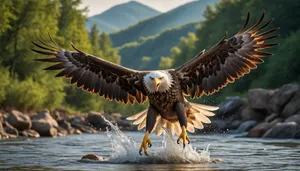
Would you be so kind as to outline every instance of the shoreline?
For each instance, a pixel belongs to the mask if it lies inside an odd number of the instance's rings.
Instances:
[[[250,138],[265,138],[294,139],[300,139],[300,85],[295,83],[283,85],[283,86],[277,89],[271,90],[258,88],[249,90],[248,94],[248,98],[242,98],[237,96],[233,97],[228,97],[219,105],[220,109],[216,113],[216,115],[210,118],[212,122],[211,124],[204,124],[204,129],[200,130],[196,130],[195,134],[216,133],[243,134]],[[77,114],[70,114],[61,108],[53,111],[43,110],[36,113],[27,114],[14,110],[4,113],[0,113],[0,140],[5,139],[21,137],[54,137],[86,133],[93,134],[102,132],[109,128],[109,124],[104,120],[106,119],[118,126],[121,131],[137,131],[137,125],[133,125],[131,121],[126,120],[126,117],[118,113],[106,114],[90,111],[92,112]]]

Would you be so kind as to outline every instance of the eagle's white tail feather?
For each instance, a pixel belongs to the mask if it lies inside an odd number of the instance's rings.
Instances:
[[[178,121],[174,123],[175,127],[175,131],[178,136],[181,134],[181,128],[179,122]]]
[[[194,125],[188,122],[187,125],[187,130],[192,133],[194,133],[195,132]]]
[[[156,119],[156,122],[151,132],[151,133],[155,131],[158,126],[160,126],[159,123],[161,122],[159,122],[161,118],[161,116],[159,114]]]
[[[135,120],[142,115],[146,115],[148,110],[147,108],[146,110],[144,110],[138,113],[133,115],[126,118],[128,120]]]
[[[143,129],[146,125],[146,116],[143,121],[139,124],[138,129],[139,130]]]
[[[199,129],[203,129],[204,127],[202,123],[200,122],[202,121],[200,121],[196,119],[197,120],[193,120],[193,124],[195,128]]]
[[[210,119],[206,117],[206,116],[201,113],[194,113],[194,114],[197,119],[198,120],[204,123],[211,123]]]
[[[195,132],[195,128],[199,129],[203,129],[204,128],[203,123],[211,123],[210,119],[206,116],[213,116],[215,115],[212,111],[218,110],[218,107],[213,106],[201,105],[203,104],[190,103],[191,107],[187,112],[187,117],[188,115],[187,122],[188,120],[187,126],[187,130],[192,133]],[[153,133],[155,130],[156,136],[160,136],[165,128],[169,129],[170,133],[173,135],[175,134],[180,135],[182,130],[179,121],[173,122],[171,122],[165,119],[160,116],[158,116],[154,127],[152,131]],[[138,125],[138,130],[139,130],[143,129],[146,125],[146,118],[148,109],[145,110],[127,118],[127,120],[136,120],[132,123],[135,125]]]
[[[207,116],[214,116],[215,114],[214,113],[201,108],[197,106],[193,106],[193,108],[197,110],[203,114]]]
[[[157,124],[156,129],[155,127],[156,131],[156,135],[159,136],[162,134],[163,130],[162,123],[161,124],[161,119],[160,119]]]
[[[141,115],[133,122],[134,125],[138,125],[139,124],[145,119],[147,114],[146,113]]]
[[[175,133],[175,126],[172,122],[168,121],[167,126],[168,131],[169,130],[172,135],[176,134]]]
[[[219,107],[215,106],[211,106],[200,104],[189,102],[192,106],[194,106],[210,111],[215,111],[219,109]]]

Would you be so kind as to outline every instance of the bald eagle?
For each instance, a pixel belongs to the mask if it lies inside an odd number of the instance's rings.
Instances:
[[[42,37],[38,39],[39,43],[32,42],[40,50],[32,49],[35,52],[46,55],[53,55],[53,58],[49,58],[37,59],[38,61],[56,63],[44,70],[61,70],[55,77],[64,77],[70,79],[71,84],[76,84],[78,88],[103,96],[107,99],[127,104],[136,102],[141,104],[149,99],[150,106],[146,110],[127,118],[130,120],[134,120],[134,124],[138,125],[138,129],[143,129],[146,125],[146,133],[140,147],[139,152],[141,155],[143,150],[147,156],[147,147],[151,147],[152,144],[149,138],[149,134],[155,130],[157,136],[163,132],[163,128],[168,128],[172,134],[176,133],[179,137],[177,143],[182,139],[183,143],[183,148],[190,140],[186,131],[193,132],[195,128],[202,129],[204,123],[210,123],[208,116],[215,115],[210,111],[216,111],[218,107],[204,105],[192,103],[187,101],[186,97],[199,98],[204,94],[209,95],[219,90],[228,84],[233,82],[257,67],[257,65],[263,62],[262,57],[271,55],[273,54],[259,51],[263,49],[272,47],[279,44],[265,44],[265,41],[276,37],[279,35],[269,35],[280,28],[275,28],[262,33],[259,32],[270,24],[273,19],[261,25],[265,14],[263,14],[258,22],[245,31],[249,21],[250,14],[248,13],[246,21],[242,28],[233,37],[226,39],[227,32],[222,40],[206,52],[204,50],[197,55],[191,60],[179,67],[175,69],[148,71],[139,71],[120,66],[97,57],[88,54],[78,49],[72,44],[75,51],[71,51],[62,49],[54,42],[50,35],[49,36],[52,43],[47,43]]]

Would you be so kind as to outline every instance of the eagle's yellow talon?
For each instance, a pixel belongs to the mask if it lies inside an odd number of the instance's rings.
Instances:
[[[181,138],[183,141],[183,148],[185,148],[186,142],[187,140],[189,145],[190,144],[190,140],[187,134],[185,126],[182,126],[182,130],[181,134],[180,134],[178,139],[177,140],[178,145],[180,141]]]
[[[142,154],[143,148],[144,150],[145,155],[149,156],[148,155],[147,150],[147,145],[149,148],[153,145],[152,144],[148,136],[149,136],[149,132],[147,131],[140,146],[139,153],[141,156]]]

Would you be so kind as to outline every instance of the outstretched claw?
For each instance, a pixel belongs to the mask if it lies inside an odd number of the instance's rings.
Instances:
[[[189,145],[190,144],[190,140],[187,134],[185,126],[182,126],[182,130],[181,134],[180,134],[178,139],[177,140],[178,145],[180,141],[181,138],[183,141],[183,148],[185,148],[186,142],[187,140]]]
[[[146,133],[144,137],[139,150],[139,154],[142,155],[143,148],[144,150],[145,155],[149,156],[148,155],[147,150],[147,145],[149,148],[153,145],[152,144],[148,136],[149,136],[149,132],[147,130]]]

